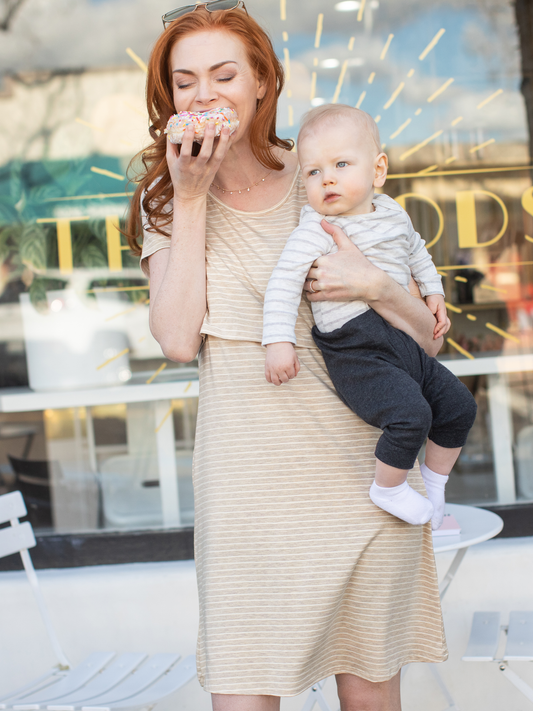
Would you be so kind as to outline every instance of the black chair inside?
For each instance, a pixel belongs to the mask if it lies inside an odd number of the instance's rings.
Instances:
[[[51,498],[50,463],[46,461],[20,459],[8,454],[8,458],[15,475],[15,489],[20,491],[24,498],[28,512],[29,520],[34,528],[49,528],[53,526]]]

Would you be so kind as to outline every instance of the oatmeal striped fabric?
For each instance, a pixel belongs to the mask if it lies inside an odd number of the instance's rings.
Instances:
[[[379,432],[366,424],[340,402],[329,380],[319,350],[298,349],[301,367],[298,377],[279,388],[267,383],[263,375],[264,350],[259,343],[233,341],[209,337],[201,353],[200,403],[194,464],[195,518],[195,548],[202,613],[198,646],[199,681],[207,691],[232,694],[268,694],[286,696],[297,694],[329,675],[346,672],[377,682],[390,678],[406,663],[446,659],[430,527],[409,525],[374,506],[367,495],[374,476],[374,449]],[[424,493],[418,471],[410,476],[410,485]]]
[[[195,554],[198,577],[200,616],[197,662],[200,682],[207,691],[215,693],[288,696],[298,694],[319,680],[335,673],[352,673],[373,681],[387,680],[408,662],[442,662],[447,656],[442,623],[430,528],[410,526],[374,506],[367,495],[374,473],[374,448],[380,432],[361,421],[338,399],[319,352],[310,337],[297,349],[302,368],[297,378],[278,389],[264,379],[264,349],[260,344],[262,329],[262,299],[272,266],[276,263],[288,233],[296,226],[305,195],[298,180],[287,199],[270,212],[248,214],[229,209],[210,197],[208,205],[208,256],[209,314],[204,324],[205,341],[200,354],[200,397],[193,472],[195,495]],[[310,310],[304,304],[297,326],[302,332],[312,324]],[[418,469],[410,474],[410,484],[423,493],[423,486]],[[145,250],[152,250],[151,236],[147,236]],[[220,295],[231,287],[232,299]]]
[[[203,334],[238,340],[262,341],[262,330],[264,294],[270,277],[290,233],[298,223],[301,209],[307,202],[305,189],[296,172],[289,194],[277,206],[264,211],[250,213],[228,208],[210,192],[207,197],[206,236],[207,290],[208,311],[201,330]],[[310,348],[316,348],[310,330],[314,323],[309,303],[303,300],[299,307],[295,329],[299,345]],[[145,231],[141,264],[144,273],[149,276],[148,257],[159,249],[171,247],[169,237]]]

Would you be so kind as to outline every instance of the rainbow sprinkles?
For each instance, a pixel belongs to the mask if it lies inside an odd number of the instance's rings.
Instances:
[[[226,125],[230,127],[230,134],[234,133],[237,129],[239,125],[239,120],[235,111],[230,108],[219,108],[208,111],[198,112],[182,111],[170,117],[164,132],[167,136],[170,142],[174,144],[182,144],[184,133],[187,127],[192,124],[195,128],[194,141],[199,143],[203,143],[205,129],[209,121],[215,121],[215,137],[220,136],[222,127]]]

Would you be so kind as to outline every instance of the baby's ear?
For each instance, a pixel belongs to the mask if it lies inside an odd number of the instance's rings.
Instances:
[[[375,176],[373,184],[374,187],[382,187],[385,183],[387,175],[388,167],[388,156],[384,153],[379,153],[375,160]]]

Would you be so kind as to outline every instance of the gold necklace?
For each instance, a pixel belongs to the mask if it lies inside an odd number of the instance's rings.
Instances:
[[[246,191],[250,191],[250,189],[259,185],[260,183],[265,181],[273,171],[271,170],[265,177],[260,179],[256,182],[251,185],[247,188],[237,189],[225,189],[213,182],[212,183],[213,186],[224,194],[225,192],[229,192],[230,195],[236,192],[239,194]]]

